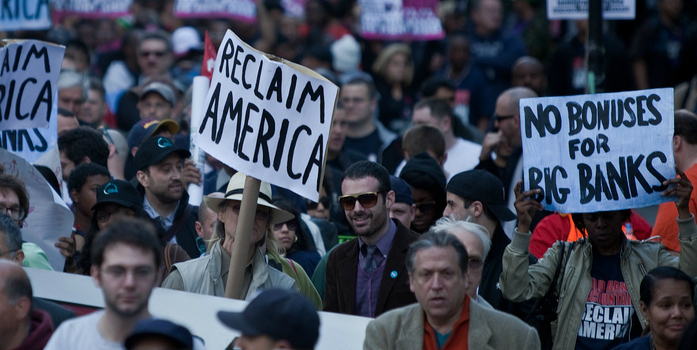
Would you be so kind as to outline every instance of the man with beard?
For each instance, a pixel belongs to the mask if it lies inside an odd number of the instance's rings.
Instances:
[[[63,323],[55,332],[45,349],[123,349],[123,342],[139,320],[148,319],[152,317],[148,310],[149,296],[160,280],[160,265],[162,261],[162,251],[153,226],[146,221],[134,219],[125,219],[117,224],[109,227],[98,235],[93,245],[91,275],[95,284],[104,291],[105,309]]]
[[[391,189],[389,174],[383,166],[369,161],[359,161],[348,168],[342,176],[342,195],[339,200],[350,225],[358,237],[339,246],[331,252],[327,263],[324,311],[343,313],[371,317],[375,317],[389,310],[401,307],[416,302],[414,295],[409,289],[409,279],[404,263],[409,244],[417,239],[418,235],[396,220],[390,220],[388,216],[389,210],[395,200],[395,193]]]
[[[143,196],[143,209],[160,224],[165,232],[163,239],[167,242],[178,244],[184,249],[191,258],[199,257],[201,253],[196,243],[197,233],[194,225],[198,219],[197,207],[188,204],[189,197],[183,186],[182,179],[183,161],[191,155],[187,150],[178,149],[168,137],[156,136],[145,140],[136,153],[134,159],[134,166],[137,170],[136,177],[138,181],[137,189]]]

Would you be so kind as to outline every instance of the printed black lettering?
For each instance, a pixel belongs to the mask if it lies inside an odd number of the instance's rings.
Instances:
[[[273,93],[275,92],[277,97],[277,102],[280,103],[282,102],[282,69],[278,66],[275,71],[274,75],[268,89],[266,97],[267,100],[270,100]]]
[[[289,125],[289,119],[284,119],[281,124],[281,129],[279,133],[279,139],[278,144],[275,155],[273,165],[274,170],[277,171],[279,170],[283,154],[283,151],[285,147],[285,143],[288,129]]]
[[[637,191],[636,182],[638,181],[645,191],[649,194],[653,192],[640,170],[640,166],[643,161],[645,157],[642,155],[640,155],[635,162],[632,156],[627,157],[627,165],[628,179],[630,188],[630,192],[633,198],[637,196]]]
[[[320,134],[314,145],[312,153],[304,172],[302,182],[303,186],[306,184],[313,167],[316,166],[317,168],[317,177],[316,181],[317,185],[316,189],[319,193],[320,188],[322,172],[323,158],[324,152],[323,147],[324,145],[323,140],[323,136],[324,135]]]
[[[244,142],[247,134],[253,132],[253,128],[249,125],[249,121],[251,116],[251,111],[259,112],[259,108],[253,103],[249,103],[247,106],[244,121],[244,126],[242,127],[239,147],[237,153],[240,158],[247,161],[249,160],[249,157],[243,152]]]
[[[649,124],[654,125],[659,125],[662,120],[662,116],[655,106],[654,107],[654,102],[656,102],[660,101],[660,96],[659,96],[655,94],[651,94],[648,98],[647,103],[647,108],[651,113],[654,117],[648,121]]]
[[[239,84],[239,80],[235,77],[236,67],[242,63],[239,58],[239,54],[244,52],[244,48],[240,45],[237,45],[236,48],[233,60],[231,76],[230,75],[231,81],[235,84]],[[246,72],[241,73],[244,75],[245,73]]]
[[[590,181],[592,177],[592,169],[588,165],[580,162],[577,166],[579,177],[580,203],[585,204],[589,203],[594,197],[594,188]]]
[[[275,128],[275,124],[273,116],[265,109],[262,112],[260,125],[258,129],[257,142],[255,149],[253,160],[254,164],[258,162],[259,151],[261,148],[263,152],[262,159],[262,163],[265,168],[270,168],[271,162],[269,152],[268,141],[273,137]]]
[[[664,153],[659,151],[654,151],[647,156],[646,161],[646,166],[649,173],[655,177],[658,181],[659,185],[652,186],[652,189],[657,192],[665,191],[668,187],[667,185],[663,185],[663,182],[667,180],[654,166],[653,163],[654,159],[658,159],[660,162],[665,164],[668,161]]]
[[[636,98],[637,110],[637,125],[640,126],[647,126],[649,125],[648,121],[645,121],[643,117],[644,115],[645,110],[644,105],[647,101],[647,97],[645,96],[639,96]]]
[[[32,57],[32,56],[37,59],[41,59],[43,56],[44,69],[44,73],[50,73],[49,54],[46,46],[43,46],[41,49],[37,50],[36,46],[32,45],[27,55],[24,63],[22,69],[26,70],[29,63]],[[22,47],[19,45],[18,50],[17,57],[19,57],[19,54]]]
[[[247,83],[246,78],[246,73],[248,72],[247,65],[249,61],[256,62],[256,57],[250,54],[246,55],[244,60],[243,67],[242,80],[242,85],[245,89],[249,90],[252,86],[251,84]]]
[[[626,120],[622,123],[627,127],[633,127],[636,123],[636,116],[632,106],[635,102],[634,98],[628,97],[624,102],[624,106],[628,116],[629,116],[629,120]]]
[[[569,122],[569,137],[579,133],[582,129],[583,125],[581,119],[581,106],[575,102],[571,101],[566,103]]]
[[[619,157],[619,172],[612,162],[607,162],[607,171],[608,181],[610,188],[611,193],[614,200],[618,200],[619,198],[617,188],[621,190],[622,194],[625,199],[630,199],[630,194],[628,180],[625,161],[625,157]]]
[[[312,135],[312,132],[310,128],[304,125],[302,125],[295,131],[291,140],[288,156],[287,167],[287,173],[290,178],[295,179],[299,179],[302,175],[299,173],[294,173],[292,167],[294,155],[295,148],[297,144],[299,136],[302,131],[305,131],[308,135]]]
[[[33,78],[28,78],[28,79],[21,83],[19,89],[18,93],[17,98],[18,101],[22,101],[23,94],[27,83],[32,82],[30,83],[36,84],[37,80]],[[20,108],[21,106],[21,102],[16,104],[15,111],[15,115],[18,120],[23,120],[30,116],[30,113],[28,112],[25,114],[21,114]],[[34,115],[32,112],[30,120],[34,120]]]
[[[221,59],[219,69],[218,68],[219,73],[223,73],[223,64],[225,67],[225,76],[230,79],[229,61],[233,56],[235,52],[234,47],[233,41],[229,38],[225,43],[223,47]],[[232,81],[235,82],[235,80]]]
[[[306,97],[309,95],[312,101],[319,99],[320,105],[320,123],[324,124],[325,118],[325,112],[324,89],[322,85],[320,85],[313,91],[311,83],[312,82],[308,81],[301,94],[296,110],[297,112],[302,113],[302,108],[304,104]]]

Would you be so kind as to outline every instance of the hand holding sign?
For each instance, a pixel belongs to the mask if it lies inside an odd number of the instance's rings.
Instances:
[[[669,197],[677,196],[676,206],[679,214],[679,219],[683,220],[691,218],[691,214],[689,210],[689,203],[691,194],[693,187],[687,176],[683,172],[679,172],[679,177],[662,182],[667,186],[672,184],[677,185],[669,187],[669,188],[661,193],[662,196]]]
[[[516,198],[514,205],[517,213],[518,221],[517,232],[526,233],[530,231],[530,225],[534,216],[536,211],[541,211],[545,208],[532,196],[537,196],[543,192],[539,189],[535,189],[527,191],[521,193],[521,188],[523,183],[521,179],[515,186],[514,191]]]

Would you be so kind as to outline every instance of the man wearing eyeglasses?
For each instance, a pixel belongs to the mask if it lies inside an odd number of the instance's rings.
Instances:
[[[93,244],[92,249],[93,262],[90,273],[95,284],[103,290],[105,309],[63,323],[55,332],[45,349],[123,349],[123,343],[138,321],[151,318],[148,308],[150,294],[160,280],[160,266],[163,260],[161,247],[154,228],[150,223],[140,219],[122,219],[118,224],[112,225],[99,234]]]
[[[331,252],[327,263],[324,311],[371,317],[375,317],[389,310],[401,307],[416,302],[414,295],[409,288],[409,279],[404,263],[409,244],[417,239],[418,235],[407,228],[398,221],[389,219],[389,210],[395,199],[395,194],[391,189],[389,174],[383,166],[369,161],[359,161],[348,168],[342,176],[342,195],[339,200],[347,219],[357,238],[339,246]]]
[[[438,220],[432,228],[434,232],[442,231],[455,236],[465,247],[468,255],[466,293],[474,301],[492,308],[490,304],[482,297],[478,295],[479,288],[482,278],[482,274],[484,265],[484,261],[488,254],[491,247],[491,242],[488,232],[483,226],[470,222],[458,220],[451,217],[445,217]]]
[[[172,47],[171,40],[168,34],[162,31],[153,31],[143,35],[139,42],[137,50],[137,59],[138,65],[141,71],[141,77],[138,81],[142,81],[146,78],[154,76],[158,76],[169,75],[169,71],[173,63]]]
[[[502,263],[503,254],[510,240],[503,230],[503,222],[515,220],[515,214],[508,209],[505,203],[503,185],[499,179],[491,173],[481,170],[472,170],[457,174],[449,181],[446,188],[447,204],[442,216],[448,217],[481,225],[487,230],[491,243],[491,249],[486,257],[481,276],[481,281],[478,293],[496,309],[524,318],[530,310],[532,302],[514,303],[504,298],[499,285],[499,278],[503,270]],[[534,256],[530,255],[530,264],[536,263]]]

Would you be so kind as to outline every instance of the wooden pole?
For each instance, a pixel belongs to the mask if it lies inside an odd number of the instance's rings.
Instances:
[[[255,217],[257,202],[261,181],[252,177],[246,176],[240,210],[235,237],[232,248],[228,277],[226,283],[225,297],[235,299],[243,300],[245,291],[242,288],[244,273],[248,260],[248,255],[250,244],[250,236],[253,228]]]

